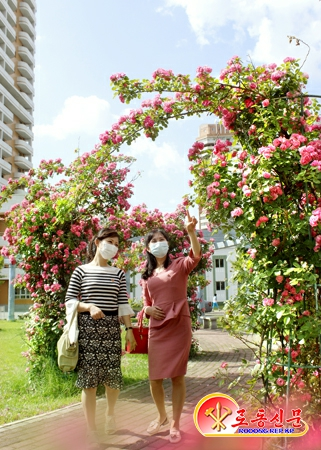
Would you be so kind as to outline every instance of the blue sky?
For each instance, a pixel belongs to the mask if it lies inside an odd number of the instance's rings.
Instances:
[[[190,73],[193,77],[198,66],[207,65],[213,68],[213,75],[218,75],[230,57],[238,54],[245,62],[250,56],[255,65],[275,62],[279,63],[287,56],[298,57],[303,61],[307,52],[307,47],[290,44],[287,35],[294,35],[310,45],[310,54],[303,70],[310,74],[309,93],[321,94],[320,84],[321,66],[321,2],[317,0],[104,0],[56,0],[37,0],[37,21],[34,147],[33,164],[37,166],[40,160],[61,157],[66,164],[76,157],[75,150],[78,146],[81,153],[92,149],[98,141],[99,134],[108,129],[126,109],[136,108],[139,104],[123,105],[112,94],[109,78],[115,72],[125,72],[130,78],[149,78],[157,68],[171,69],[176,73]],[[155,142],[142,138],[129,148],[124,147],[123,151],[136,157],[137,161],[132,167],[132,176],[138,171],[142,172],[141,177],[136,180],[132,206],[145,202],[150,209],[158,208],[165,212],[173,211],[185,193],[190,192],[187,183],[189,177],[187,152],[197,136],[200,124],[213,122],[215,117],[204,117],[197,119],[187,119],[173,123]]]

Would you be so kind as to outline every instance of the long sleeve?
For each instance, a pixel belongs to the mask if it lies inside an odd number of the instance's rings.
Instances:
[[[202,255],[198,256],[199,257],[194,256],[192,249],[189,252],[188,256],[184,257],[183,260],[183,264],[185,273],[189,274],[197,265],[201,259],[202,257]]]
[[[143,300],[143,304],[144,318],[145,316],[148,320],[150,317],[150,316],[146,314],[145,309],[146,307],[151,306],[152,306],[152,301],[148,290],[147,281],[142,279],[141,281],[142,291]]]
[[[142,280],[142,289],[143,301],[144,307],[147,306],[152,306],[152,301],[150,297],[150,295],[148,289],[147,282],[146,280]]]
[[[118,296],[118,312],[119,316],[127,316],[125,315],[135,316],[135,314],[128,302],[128,297],[126,283],[126,279],[125,274],[126,273],[122,272],[120,278],[120,284]]]
[[[82,275],[79,269],[77,267],[73,273],[72,273],[67,291],[65,299],[66,301],[74,299],[79,299],[81,293],[81,289]]]

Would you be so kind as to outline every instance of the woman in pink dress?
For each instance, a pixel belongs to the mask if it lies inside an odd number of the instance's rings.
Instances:
[[[187,282],[189,273],[196,267],[201,257],[201,248],[195,232],[197,220],[187,212],[187,223],[186,227],[191,243],[191,249],[188,257],[181,257],[171,261],[169,254],[169,238],[165,231],[161,229],[153,230],[146,236],[145,241],[147,252],[147,267],[142,276],[142,283],[144,302],[144,314],[150,319],[149,332],[149,374],[151,393],[158,411],[158,417],[150,423],[147,431],[150,435],[158,433],[168,422],[167,414],[165,408],[165,397],[163,385],[163,378],[172,378],[172,407],[173,415],[170,427],[169,441],[174,444],[181,440],[179,425],[180,418],[185,400],[185,377],[192,336],[190,315],[187,297]]]

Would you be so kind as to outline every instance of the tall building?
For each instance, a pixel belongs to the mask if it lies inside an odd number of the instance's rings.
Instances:
[[[203,143],[205,148],[210,147],[212,148],[219,138],[222,141],[231,140],[232,142],[233,137],[229,130],[226,129],[223,125],[219,123],[213,124],[204,124],[199,127],[199,135],[196,140]],[[201,230],[207,229],[207,221],[205,215],[200,207],[199,212],[199,222]]]
[[[232,280],[232,264],[235,259],[235,252],[238,241],[236,240],[226,239],[220,230],[212,236],[207,229],[208,222],[204,213],[200,207],[199,212],[199,225],[203,232],[206,239],[214,238],[214,243],[215,253],[213,257],[213,270],[206,273],[206,278],[211,282],[202,293],[204,302],[212,302],[214,297],[217,302],[223,302],[236,295],[237,291],[237,283]],[[229,130],[219,123],[213,124],[205,124],[200,126],[199,131],[199,135],[196,140],[203,143],[205,148],[208,147],[212,148],[219,138],[222,141],[230,140],[233,141],[233,137]]]
[[[9,178],[16,179],[32,168],[33,112],[35,49],[35,16],[36,4],[35,0],[20,1],[16,0],[0,0],[0,185],[6,184]]]
[[[0,0],[0,187],[7,184],[10,178],[17,179],[26,173],[32,168],[33,114],[35,51],[36,0]],[[0,286],[0,311],[8,304],[9,278],[9,261],[5,260],[5,266],[0,275],[0,281],[4,281]],[[17,192],[15,197],[7,204],[2,206],[0,210],[0,219],[12,204],[17,203],[23,199],[23,192]],[[6,244],[2,237],[6,225],[4,221],[0,221],[0,248]],[[26,295],[17,293],[17,304],[22,299]]]

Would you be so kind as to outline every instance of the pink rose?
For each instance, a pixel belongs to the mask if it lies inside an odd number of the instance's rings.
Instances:
[[[152,118],[149,116],[147,116],[144,120],[144,127],[147,128],[152,128],[154,126],[154,122]]]
[[[269,105],[270,103],[268,99],[266,99],[262,101],[263,108],[264,107],[270,106]]]
[[[274,303],[274,299],[270,298],[264,298],[263,301],[263,305],[266,306],[272,306]]]
[[[281,241],[279,240],[281,239],[277,238],[272,241],[272,246],[277,247],[279,246]]]
[[[229,365],[228,364],[227,362],[222,362],[220,367],[224,369],[225,368]]]
[[[276,380],[276,384],[279,386],[284,386],[286,382],[285,381],[284,379],[280,378],[279,378]]]
[[[278,283],[282,283],[282,282],[284,278],[282,275],[278,275],[280,276],[276,276],[276,280]]]
[[[283,61],[284,63],[291,62],[295,61],[295,58],[291,57],[286,57]]]
[[[233,217],[237,217],[242,215],[243,214],[243,210],[239,207],[235,208],[231,213],[232,218]]]

